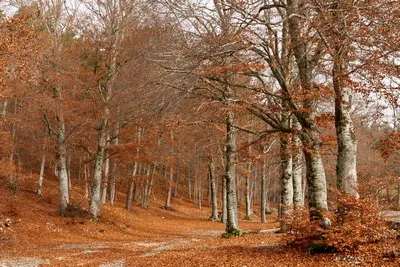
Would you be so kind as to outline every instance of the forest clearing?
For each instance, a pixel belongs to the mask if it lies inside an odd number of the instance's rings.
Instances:
[[[36,197],[35,192],[35,183],[26,179],[21,185],[22,189],[18,196],[11,196],[9,191],[1,190],[0,207],[2,211],[1,221],[9,220],[9,227],[2,226],[0,236],[0,262],[1,266],[101,266],[105,267],[140,266],[348,266],[398,266],[400,262],[398,257],[389,256],[393,248],[399,251],[400,247],[398,240],[379,244],[370,244],[362,247],[356,254],[348,253],[308,254],[305,250],[288,247],[285,242],[284,234],[278,234],[276,215],[268,215],[268,222],[262,225],[256,215],[253,221],[243,220],[245,214],[241,213],[240,227],[248,233],[241,237],[222,238],[225,228],[224,223],[209,221],[210,206],[200,209],[187,199],[175,198],[172,204],[175,210],[166,210],[160,207],[163,202],[158,196],[154,201],[154,206],[145,211],[138,205],[129,213],[125,210],[123,202],[117,202],[114,208],[107,204],[104,208],[104,216],[98,221],[91,220],[83,210],[73,210],[64,218],[58,216],[56,202],[51,200],[56,198],[57,190],[46,189],[46,197]],[[73,203],[86,203],[82,190],[72,190]],[[56,180],[49,180],[49,188],[57,188]],[[88,208],[83,204],[81,208]]]
[[[0,0],[0,266],[356,266],[400,266],[400,191],[400,0],[19,0]]]

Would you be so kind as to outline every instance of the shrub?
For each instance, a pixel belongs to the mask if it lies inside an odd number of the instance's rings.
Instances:
[[[333,212],[328,212],[323,215],[330,219],[332,224],[328,229],[321,226],[320,220],[310,220],[310,214],[304,210],[294,212],[290,233],[288,235],[289,244],[305,247],[315,252],[342,251],[356,251],[361,244],[376,242],[385,238],[394,237],[393,232],[389,230],[385,221],[378,208],[374,202],[368,199],[357,199],[350,197],[339,195],[337,203],[337,209]],[[313,250],[316,246],[320,251]]]

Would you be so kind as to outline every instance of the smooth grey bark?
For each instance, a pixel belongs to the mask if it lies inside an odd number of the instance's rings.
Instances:
[[[131,207],[132,201],[134,198],[135,189],[136,185],[135,177],[137,173],[138,167],[138,163],[136,162],[135,161],[132,173],[132,177],[131,177],[129,185],[127,194],[126,203],[125,207],[127,211],[131,211]]]
[[[71,172],[71,161],[72,159],[70,154],[68,157],[67,167],[68,181],[69,190],[72,190]]]
[[[398,205],[400,208],[400,182],[399,180],[397,187],[397,191]]]
[[[280,188],[280,209],[279,213],[280,221],[280,225],[281,231],[288,231],[288,224],[286,220],[286,216],[288,216],[292,210],[293,202],[293,189],[292,166],[292,157],[291,153],[290,148],[285,137],[281,138],[281,165]]]
[[[337,80],[338,79],[337,74],[334,74],[334,86],[336,95],[335,100],[335,122],[338,146],[337,166],[336,170],[337,174],[337,185],[339,190],[346,195],[359,198],[359,194],[357,188],[357,172],[356,165],[357,143],[356,137],[354,132],[354,128],[350,113],[351,105],[351,95],[352,93],[350,88],[342,87]]]
[[[189,198],[190,199],[192,199],[192,192],[191,171],[189,168],[187,171],[187,187]]]
[[[178,158],[178,162],[177,164],[175,177],[174,188],[173,197],[177,197],[178,193],[179,176],[179,160]]]
[[[226,123],[227,128],[226,147],[226,165],[225,174],[227,194],[227,212],[226,233],[234,233],[235,231],[239,231],[238,220],[238,212],[236,190],[236,161],[237,157],[236,146],[236,131],[234,127],[234,111],[228,111]]]
[[[198,199],[198,206],[200,210],[202,207],[203,195],[201,174],[200,176],[198,171],[197,173],[197,181],[198,179],[197,187],[198,195],[197,193]]]
[[[327,221],[322,216],[321,211],[328,210],[326,182],[326,177],[321,155],[321,141],[320,134],[317,127],[316,120],[316,100],[311,98],[306,98],[303,102],[303,108],[308,111],[296,111],[295,115],[302,127],[301,139],[306,148],[305,156],[307,169],[307,176],[309,196],[309,207],[314,210],[323,221]],[[301,31],[302,19],[299,14],[301,14],[299,7],[299,0],[288,0],[286,6],[290,38],[297,67],[299,72],[299,76],[302,90],[305,95],[309,95],[318,89],[314,88],[312,81],[312,65],[308,57],[306,44],[302,37]]]
[[[333,61],[332,75],[333,77],[333,85],[335,93],[335,124],[338,146],[338,151],[336,171],[337,177],[337,186],[340,192],[352,197],[359,198],[359,194],[357,188],[357,171],[356,166],[357,142],[353,122],[351,117],[352,97],[353,92],[351,88],[345,85],[345,73],[347,72],[348,56],[348,50],[352,43],[346,35],[347,30],[346,19],[346,7],[342,5],[340,1],[334,1],[334,6],[333,13],[336,20],[335,30],[333,30],[334,44],[332,57]]]
[[[294,135],[293,138],[293,143],[296,149],[294,155],[293,154],[292,166],[293,188],[293,204],[295,209],[299,209],[303,207],[304,207],[304,199],[302,181],[303,183],[302,172],[303,165],[302,162],[303,156],[303,152],[301,148],[301,142],[300,138],[296,135]],[[299,131],[301,130],[299,124],[295,122],[293,127]]]
[[[103,204],[105,203],[107,198],[107,194],[109,182],[109,174],[110,164],[110,160],[108,156],[109,155],[106,155],[106,159],[104,165],[104,180],[102,194],[101,199],[101,203]]]
[[[328,211],[327,194],[325,174],[321,155],[319,146],[310,151],[305,149],[305,154],[307,174],[308,197],[309,201],[309,208],[318,211]],[[318,153],[312,153],[316,151]]]
[[[44,176],[45,164],[46,159],[46,155],[44,154],[42,158],[41,164],[39,177],[37,187],[36,194],[40,196],[42,195],[42,189]]]
[[[104,120],[100,130],[99,131],[99,136],[96,154],[95,153],[95,158],[93,174],[93,179],[91,187],[90,202],[90,213],[92,217],[96,219],[100,215],[101,195],[101,184],[102,178],[103,162],[106,148],[107,138],[107,134],[105,130],[107,124],[107,120]]]
[[[87,164],[84,164],[84,174],[85,190],[85,198],[89,198],[89,185],[88,178],[90,174],[89,175],[89,170]]]
[[[171,165],[170,170],[168,184],[167,194],[166,194],[165,209],[170,209],[171,201],[172,190],[173,184],[173,176],[174,178],[173,172],[173,168]],[[165,171],[167,172],[167,168]]]
[[[265,155],[263,155],[262,167],[261,174],[261,203],[260,207],[261,219],[261,223],[266,223],[266,204],[267,200],[266,183],[267,163],[267,159]],[[264,145],[263,150],[264,153],[266,150]]]
[[[252,174],[252,164],[250,161],[247,166],[247,174],[245,178],[245,208],[246,214],[245,219],[250,220],[253,213],[251,206],[251,183],[250,178]]]
[[[222,215],[221,216],[221,222],[226,224],[227,220],[227,192],[226,177],[224,174],[221,180],[222,186],[221,206],[222,206],[221,210]]]
[[[65,126],[63,116],[58,116],[58,136],[56,156],[58,160],[57,164],[58,168],[59,183],[60,189],[60,214],[64,216],[69,203],[69,189],[67,169],[67,148],[65,130]]]
[[[110,177],[110,203],[113,207],[114,203],[116,194],[116,182],[114,172],[115,172],[117,168],[117,164],[115,163],[113,163],[113,168]],[[119,123],[117,120],[117,123],[115,133],[114,145],[118,145],[119,143]],[[118,112],[119,114],[119,111]]]
[[[304,207],[304,203],[303,188],[302,184],[303,180],[302,175],[302,152],[301,152],[294,154],[292,165],[293,188],[293,204],[295,209],[298,209]]]
[[[16,163],[18,162],[16,152],[16,121],[15,119],[12,123],[11,145],[11,149],[9,157],[10,162],[12,166],[17,167]],[[9,180],[13,193],[13,195],[16,195],[18,188],[18,180],[16,176],[17,172],[16,172],[9,174]],[[17,113],[18,98],[17,100],[17,98],[14,98],[14,115],[18,114]]]
[[[154,162],[152,169],[149,163],[149,165],[147,170],[147,174],[148,178],[147,177],[144,189],[144,192],[142,200],[142,208],[147,209],[149,206],[149,197],[151,193],[154,181],[154,178],[157,164],[155,163]]]
[[[218,213],[217,193],[216,183],[215,164],[212,157],[210,158],[209,167],[210,186],[211,200],[211,214],[210,218],[212,221],[216,221],[219,220]]]

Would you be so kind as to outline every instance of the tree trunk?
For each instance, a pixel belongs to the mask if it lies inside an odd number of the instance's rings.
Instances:
[[[337,186],[340,192],[352,197],[359,198],[357,187],[357,174],[356,165],[357,143],[353,123],[351,116],[352,98],[353,93],[350,87],[344,85],[344,72],[346,72],[346,67],[347,63],[345,59],[347,47],[344,47],[341,41],[336,47],[335,53],[333,56],[333,85],[335,93],[335,123],[338,146],[337,167],[336,166],[337,180]]]
[[[307,179],[309,199],[309,206],[311,210],[318,211],[328,211],[327,196],[326,181],[324,169],[319,147],[314,147],[313,151],[305,150],[305,154],[307,173]],[[322,216],[320,213],[318,216]]]
[[[280,221],[280,225],[281,231],[287,232],[289,226],[286,218],[290,213],[292,209],[293,201],[293,189],[292,166],[292,158],[290,148],[287,141],[284,136],[281,140],[281,166],[280,189],[280,209],[279,213]]]
[[[149,206],[149,196],[152,188],[153,182],[156,166],[156,164],[153,164],[153,167],[151,171],[151,166],[149,163],[147,170],[147,177],[144,189],[142,201],[142,208],[147,209]]]
[[[136,162],[135,161],[132,173],[132,177],[131,177],[128,189],[126,201],[126,205],[125,207],[127,211],[131,211],[131,207],[132,201],[134,198],[135,188],[136,186],[135,177],[137,173],[138,163]]]
[[[64,216],[69,203],[69,191],[68,178],[66,162],[67,162],[67,152],[66,143],[65,126],[63,117],[62,116],[58,118],[58,132],[57,153],[56,157],[58,160],[58,173],[60,184],[60,215]]]
[[[101,198],[101,202],[103,205],[106,201],[107,197],[108,186],[109,182],[109,174],[110,160],[107,154],[106,157],[104,171],[104,178],[103,189]]]
[[[106,129],[107,121],[105,120],[100,130],[98,144],[95,159],[93,175],[93,179],[91,188],[90,201],[90,213],[92,217],[96,219],[100,214],[100,206],[101,202],[100,195],[101,188],[102,174],[103,163],[106,146],[107,140],[107,136]]]
[[[398,199],[398,207],[400,207],[400,181],[399,179],[397,187],[398,193],[397,191],[398,197],[397,195]]]
[[[170,209],[171,197],[172,193],[173,179],[173,168],[171,165],[170,170],[170,174],[168,184],[168,188],[167,192],[165,205],[165,209]],[[167,172],[167,169],[164,171]]]
[[[46,155],[44,154],[42,158],[40,172],[39,179],[38,181],[36,194],[40,196],[42,195],[42,190],[44,174],[45,166]]]
[[[296,148],[296,151],[294,156],[293,157],[292,167],[293,187],[293,204],[295,209],[300,209],[305,206],[304,205],[304,200],[302,182],[303,181],[302,176],[302,155],[303,155],[301,147],[301,141],[298,136],[295,135],[293,138],[293,143]],[[296,123],[295,126],[296,128]]]
[[[72,190],[71,172],[71,155],[69,155],[68,158],[67,168],[68,178],[68,182],[69,190]]]
[[[85,189],[85,198],[89,198],[89,185],[88,178],[90,174],[89,173],[88,167],[87,164],[84,164],[84,173]]]
[[[226,167],[225,174],[227,194],[227,212],[226,233],[234,233],[239,230],[238,221],[238,212],[236,190],[236,158],[237,160],[236,151],[236,131],[234,127],[234,111],[228,111],[228,116],[226,122],[227,129],[226,148]]]
[[[209,169],[210,178],[211,196],[211,207],[212,207],[210,219],[213,221],[215,221],[219,220],[218,216],[217,197],[216,178],[215,170],[215,166],[214,162],[212,158],[210,158]]]
[[[189,168],[187,171],[187,187],[189,198],[190,199],[192,199],[192,186],[191,179],[192,181],[191,176],[191,171]]]
[[[261,172],[261,203],[260,207],[261,219],[261,223],[266,223],[266,203],[267,201],[266,196],[267,198],[266,191],[266,180],[267,164],[267,160],[266,155],[263,155],[262,169]],[[263,150],[264,153],[266,150],[264,145]]]
[[[329,223],[327,218],[324,218],[321,212],[328,209],[327,199],[326,178],[320,150],[321,145],[320,136],[316,122],[316,108],[317,100],[311,97],[307,97],[303,100],[303,108],[308,111],[296,111],[295,115],[302,127],[301,137],[304,145],[306,146],[305,155],[307,170],[307,177],[309,192],[309,204],[312,214],[316,214],[324,224]],[[287,0],[287,15],[289,28],[290,38],[297,67],[298,68],[302,91],[305,96],[308,96],[313,94],[317,95],[319,89],[312,85],[312,65],[308,59],[307,48],[305,41],[302,36],[301,29],[301,20],[304,20],[300,16],[299,0]]]
[[[225,224],[227,223],[227,192],[226,177],[227,176],[223,175],[221,180],[222,184],[221,204],[222,208],[221,213],[221,222]]]
[[[176,170],[175,179],[174,188],[173,197],[177,197],[178,193],[179,176],[179,161],[178,161]]]
[[[245,198],[246,214],[245,219],[247,220],[251,220],[252,213],[251,204],[251,183],[250,178],[252,174],[252,164],[253,163],[249,162],[247,168],[247,173],[245,179]]]

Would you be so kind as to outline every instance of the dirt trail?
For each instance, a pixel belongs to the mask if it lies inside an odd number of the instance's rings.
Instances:
[[[57,182],[48,181],[48,188],[53,188],[51,192],[44,192],[45,197],[38,197],[34,193],[35,184],[30,185],[31,190],[21,190],[15,198],[0,186],[0,224],[3,222],[0,232],[0,267],[71,266],[119,267],[132,266],[171,266],[175,267],[210,266],[334,266],[348,266],[349,261],[338,255],[328,254],[310,256],[304,252],[284,246],[283,235],[274,233],[277,226],[275,217],[269,215],[267,224],[261,224],[256,214],[251,221],[244,220],[242,215],[238,225],[248,233],[243,236],[226,239],[221,236],[225,227],[222,223],[209,221],[210,207],[197,208],[190,200],[174,198],[172,202],[174,210],[168,211],[160,208],[163,202],[163,198],[154,199],[151,207],[147,210],[135,205],[132,212],[127,212],[124,208],[124,195],[118,195],[118,200],[113,207],[107,204],[102,207],[102,215],[100,221],[94,221],[87,217],[86,200],[81,192],[72,191],[71,198],[79,209],[73,209],[67,217],[60,217],[57,212]],[[381,262],[383,253],[392,248],[374,247],[374,254],[365,254],[360,257],[361,266],[378,266],[374,262],[381,266],[400,266],[399,260]],[[398,243],[396,249],[400,251]]]

